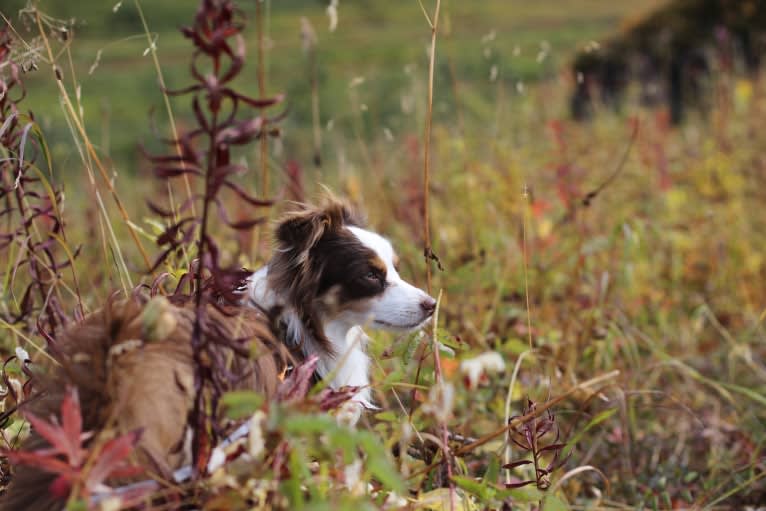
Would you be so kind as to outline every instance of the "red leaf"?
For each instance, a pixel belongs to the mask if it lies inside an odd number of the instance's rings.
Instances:
[[[258,199],[251,196],[238,185],[227,180],[223,182],[223,185],[229,188],[235,192],[238,196],[247,202],[254,206],[269,206],[273,205],[274,201],[266,199]]]
[[[185,166],[159,166],[154,169],[156,175],[161,178],[166,178],[175,177],[187,174],[189,174],[201,176],[202,174],[198,167],[191,165]]]
[[[49,487],[50,493],[56,498],[62,500],[68,498],[71,488],[71,479],[63,475],[61,475],[54,480]]]
[[[524,465],[530,464],[533,462],[530,460],[520,460],[513,462],[509,463],[502,466],[503,469],[511,469]]]
[[[359,387],[346,386],[338,390],[327,388],[323,389],[316,397],[319,402],[320,410],[323,411],[333,410],[339,408],[344,403],[348,401],[354,397],[358,391]]]
[[[286,96],[283,94],[279,94],[273,98],[259,99],[255,99],[240,95],[239,99],[252,106],[259,108],[267,107],[282,102]]]
[[[44,471],[59,474],[72,474],[76,472],[74,468],[60,459],[50,454],[50,450],[45,451],[41,450],[36,452],[20,451],[5,451],[1,453],[13,463],[22,464],[37,468]]]
[[[311,384],[313,375],[319,360],[316,355],[312,355],[302,364],[295,368],[292,372],[280,385],[277,392],[278,401],[292,401],[302,399],[306,394]]]
[[[124,461],[132,452],[141,435],[141,430],[137,430],[111,440],[105,444],[102,450],[98,455],[97,460],[87,475],[86,486],[89,490],[93,490],[100,485],[111,475],[117,471],[125,470],[124,474],[135,475],[141,472],[140,467],[124,467]]]
[[[566,443],[555,443],[557,444],[552,444],[545,447],[539,450],[540,453],[552,450],[558,450],[563,449],[566,445]]]
[[[532,484],[536,482],[533,480],[527,480],[529,481],[525,481],[517,483],[507,483],[506,482],[505,487],[510,489],[514,488],[518,488]]]
[[[65,436],[69,440],[70,444],[78,449],[81,445],[82,423],[81,410],[78,392],[70,388],[66,393],[62,402],[61,407],[62,428]]]
[[[83,459],[84,452],[81,448],[81,438],[71,439],[67,437],[63,429],[57,425],[48,423],[28,412],[25,416],[35,430],[52,445],[52,449],[41,450],[41,452],[47,453],[60,453],[65,454],[71,466],[78,466]]]

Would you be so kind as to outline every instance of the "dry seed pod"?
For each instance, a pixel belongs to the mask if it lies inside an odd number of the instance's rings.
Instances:
[[[177,319],[173,312],[173,307],[165,297],[161,296],[155,296],[146,305],[141,315],[141,335],[143,340],[147,342],[154,342],[161,341],[168,337],[175,329],[177,325]]]

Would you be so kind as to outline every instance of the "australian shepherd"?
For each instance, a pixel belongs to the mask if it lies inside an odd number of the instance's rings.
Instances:
[[[399,277],[396,254],[388,240],[362,227],[344,204],[331,199],[321,208],[308,208],[288,215],[276,226],[274,254],[268,264],[250,277],[244,306],[207,306],[202,334],[208,338],[247,339],[256,358],[233,357],[224,343],[215,346],[212,356],[230,361],[228,386],[222,390],[253,389],[270,398],[275,395],[281,374],[298,360],[318,355],[317,375],[335,388],[357,386],[348,421],[355,422],[365,407],[373,407],[369,384],[366,327],[406,332],[420,327],[432,317],[436,304],[433,298]],[[82,411],[83,432],[113,431],[116,435],[143,429],[136,451],[138,461],[150,471],[169,478],[175,469],[190,464],[188,418],[195,402],[194,363],[191,340],[196,309],[189,299],[147,299],[138,295],[111,301],[60,336],[51,355],[58,363],[40,374],[35,386],[42,393],[24,408],[45,420],[58,414],[68,386],[77,388]],[[57,510],[66,504],[48,491],[55,476],[28,464],[15,467],[12,483],[0,500],[0,510]],[[24,451],[51,449],[45,438],[33,431],[22,447]]]
[[[437,304],[433,298],[401,278],[398,272],[398,258],[390,242],[378,234],[364,228],[345,205],[337,201],[331,201],[322,208],[311,208],[287,216],[276,228],[276,244],[272,260],[250,278],[248,302],[276,319],[280,338],[287,347],[305,356],[315,354],[319,356],[318,377],[330,379],[329,384],[333,387],[351,386],[360,387],[355,400],[363,407],[372,407],[368,378],[369,361],[366,351],[367,338],[364,327],[402,332],[421,328],[431,317]]]

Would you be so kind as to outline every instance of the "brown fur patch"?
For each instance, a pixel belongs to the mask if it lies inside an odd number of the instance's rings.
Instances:
[[[274,255],[269,264],[269,279],[271,287],[288,300],[291,306],[295,308],[308,334],[312,336],[319,348],[329,353],[333,350],[323,330],[319,316],[321,306],[320,299],[322,269],[319,254],[319,246],[331,239],[348,238],[350,242],[354,236],[343,227],[360,224],[345,203],[331,198],[321,207],[311,207],[288,214],[279,221],[275,232],[276,244]],[[305,340],[297,339],[299,344]]]
[[[78,388],[82,410],[84,431],[101,432],[110,428],[119,435],[142,427],[143,432],[137,448],[137,460],[150,471],[166,476],[189,461],[182,451],[189,413],[193,406],[194,382],[191,336],[195,314],[193,304],[181,302],[168,306],[175,322],[173,328],[161,339],[149,340],[142,314],[145,309],[144,299],[133,298],[108,303],[104,308],[91,314],[80,323],[66,331],[57,342],[59,366],[39,375],[38,389],[45,392],[44,396],[31,404],[28,410],[43,418],[58,416],[66,386],[72,385]],[[248,359],[235,355],[229,348],[218,347],[223,358],[231,361],[228,369],[235,377],[230,389],[252,389],[269,397],[275,395],[281,374],[291,358],[283,346],[272,337],[267,318],[256,309],[232,308],[223,311],[208,305],[202,335],[219,335],[231,339],[248,338],[256,358]],[[0,501],[0,510],[59,510],[63,503],[52,499],[47,490],[54,477],[26,466],[18,466],[6,495]],[[46,442],[34,432],[21,448],[27,450],[46,447]]]
[[[377,255],[377,254],[368,261],[371,267],[377,270],[385,277],[387,271],[387,267],[384,261]]]

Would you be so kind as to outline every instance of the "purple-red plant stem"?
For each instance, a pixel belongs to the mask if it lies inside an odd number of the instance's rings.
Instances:
[[[195,305],[196,311],[192,334],[192,344],[195,366],[195,388],[196,396],[192,416],[196,424],[193,428],[192,457],[195,470],[199,469],[200,444],[199,435],[208,433],[201,428],[198,419],[204,412],[204,378],[201,373],[206,369],[204,354],[206,342],[202,335],[202,321],[204,313],[203,303],[202,277],[207,236],[207,224],[209,212],[209,206],[212,200],[210,196],[210,179],[216,167],[216,155],[217,151],[216,138],[218,119],[217,111],[213,111],[209,129],[210,144],[205,179],[205,185],[203,209],[198,244],[198,258],[195,291]],[[215,58],[215,72],[217,73],[219,65]]]

